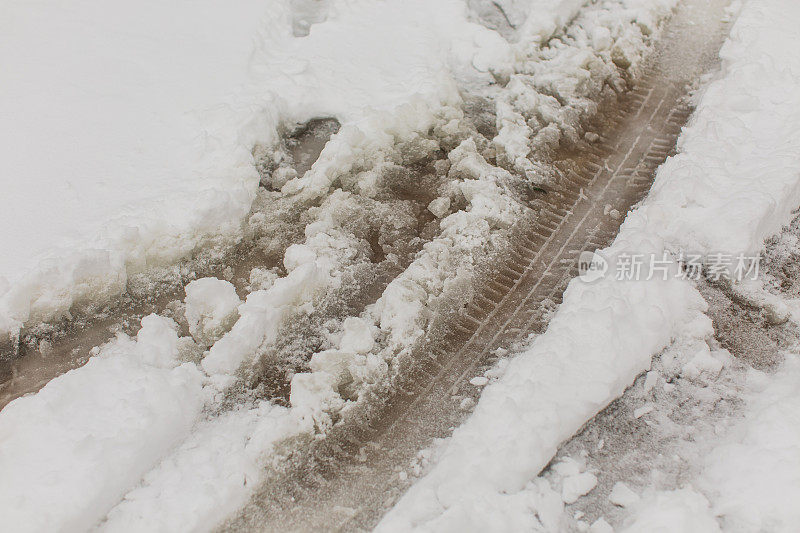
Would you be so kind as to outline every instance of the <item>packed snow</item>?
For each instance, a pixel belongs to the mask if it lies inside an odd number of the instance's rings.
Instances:
[[[142,320],[142,327],[136,339],[121,336],[102,348],[85,366],[53,380],[38,394],[18,399],[0,411],[0,466],[3,472],[3,482],[0,486],[0,499],[5,526],[17,531],[40,531],[56,528],[76,531],[89,529],[151,468],[157,464],[165,452],[185,439],[204,406],[203,375],[193,363],[180,363],[176,325],[169,319],[151,315]]]

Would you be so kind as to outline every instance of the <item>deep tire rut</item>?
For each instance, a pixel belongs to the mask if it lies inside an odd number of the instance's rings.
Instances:
[[[724,2],[684,2],[669,22],[648,63],[629,92],[621,96],[614,106],[601,111],[591,123],[601,140],[557,153],[553,162],[559,176],[558,185],[533,202],[536,218],[519,226],[511,253],[485,282],[443,338],[432,339],[415,351],[414,364],[400,377],[387,400],[376,397],[357,414],[345,418],[324,437],[286,454],[287,462],[270,474],[249,505],[225,529],[246,530],[361,530],[373,527],[410,484],[403,473],[435,439],[448,436],[465,415],[458,405],[463,397],[477,394],[467,381],[495,360],[497,351],[545,329],[549,313],[560,303],[564,289],[577,272],[577,259],[581,251],[603,248],[613,240],[627,211],[645,196],[651,186],[658,166],[673,152],[679,133],[692,112],[687,99],[693,83],[717,64],[717,54],[729,26],[724,21]],[[698,20],[714,21],[711,27],[694,23]]]

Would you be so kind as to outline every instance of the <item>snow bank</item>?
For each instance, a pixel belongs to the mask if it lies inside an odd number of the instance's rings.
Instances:
[[[490,78],[489,68],[508,69],[510,53],[507,43],[495,33],[467,20],[466,8],[460,0],[432,3],[420,0],[376,2],[340,0],[321,7],[318,18],[284,0],[266,6],[255,0],[230,5],[217,1],[130,4],[84,0],[66,8],[52,1],[40,3],[12,2],[3,21],[3,36],[12,46],[3,46],[4,79],[0,111],[9,127],[2,131],[0,170],[5,178],[5,193],[0,200],[0,223],[5,228],[0,266],[0,332],[13,332],[23,324],[53,319],[74,305],[109,299],[124,289],[128,273],[179,260],[199,247],[241,239],[241,222],[250,209],[259,181],[252,157],[253,146],[274,143],[279,126],[322,116],[336,116],[343,125],[342,139],[328,152],[307,181],[316,182],[320,175],[347,172],[346,160],[356,149],[380,158],[392,136],[380,115],[417,99],[430,109],[412,121],[424,130],[427,118],[444,102],[460,102],[455,78]],[[297,38],[291,34],[294,17],[316,22],[307,37]],[[289,183],[286,195],[303,187]]]
[[[678,333],[701,337],[712,333],[710,322],[702,313],[706,304],[689,284],[679,279],[626,282],[605,279],[590,285],[576,279],[568,286],[563,303],[544,334],[510,362],[503,376],[486,387],[472,416],[447,441],[434,468],[418,481],[386,516],[377,529],[383,531],[458,529],[459,525],[487,531],[507,529],[537,509],[538,484],[531,482],[554,454],[559,444],[622,392],[639,373],[649,368],[651,356],[666,346]],[[659,171],[654,190],[643,206],[629,214],[614,244],[604,252],[611,258],[622,252],[649,254],[682,247],[693,251],[737,253],[761,250],[763,239],[787,222],[790,211],[800,203],[800,101],[800,58],[792,52],[800,10],[794,2],[779,2],[747,4],[722,52],[724,75],[705,90],[695,115],[682,136],[679,155],[669,160]]]
[[[725,432],[708,436],[693,460],[694,475],[689,479],[691,484],[680,489],[650,492],[640,504],[634,506],[625,531],[666,531],[682,533],[713,531],[747,532],[754,531],[787,532],[794,531],[800,517],[796,502],[800,500],[800,354],[787,354],[785,362],[770,375],[749,368],[742,378],[746,383],[741,416],[724,422]]]
[[[145,475],[140,486],[134,488],[111,510],[99,530],[112,532],[149,531],[210,531],[223,519],[244,505],[263,478],[265,456],[276,442],[304,431],[310,431],[311,427],[289,413],[288,409],[276,406],[266,401],[261,401],[252,406],[243,405],[221,415],[201,421],[182,444]]]
[[[690,285],[676,278],[646,282],[620,282],[608,277],[592,285],[574,280],[565,292],[564,302],[550,323],[546,332],[535,340],[529,349],[510,361],[501,378],[486,387],[472,415],[464,424],[455,430],[432,471],[417,482],[380,524],[379,530],[392,531],[413,529],[440,530],[461,523],[479,524],[476,529],[501,532],[509,517],[498,520],[499,513],[486,513],[486,501],[501,503],[531,489],[527,485],[553,457],[559,444],[576,432],[588,419],[621,394],[639,373],[649,368],[651,356],[665,347],[679,331],[701,324],[710,333],[710,322],[702,315],[706,304]],[[621,253],[655,253],[663,250],[664,242],[654,236],[643,208],[629,216],[614,244],[606,252],[611,258]]]
[[[3,481],[0,485],[0,509],[5,527],[18,532],[51,530],[78,531],[90,528],[163,456],[164,452],[185,438],[204,405],[203,376],[193,363],[181,364],[178,358],[178,337],[172,320],[151,315],[142,319],[142,328],[135,340],[122,335],[102,348],[86,365],[51,381],[37,394],[17,399],[0,411],[0,465]]]
[[[797,25],[800,20],[800,6],[795,1],[747,2],[720,53],[723,62],[722,77],[708,86],[702,93],[696,112],[681,136],[678,155],[669,159],[660,169],[649,200],[664,224],[661,234],[668,236],[676,247],[706,253],[755,253],[762,249],[764,239],[780,230],[800,201],[800,93],[800,56],[792,51],[797,35]]]
[[[3,194],[0,198],[0,224],[3,228],[0,274],[9,284],[0,295],[0,316],[20,322],[45,320],[77,303],[108,299],[124,289],[128,270],[179,259],[210,237],[235,234],[251,203],[259,178],[251,162],[250,148],[254,131],[242,136],[253,119],[236,113],[227,97],[247,80],[250,55],[267,7],[259,0],[245,0],[234,7],[217,0],[130,3],[83,0],[66,5],[52,0],[34,3],[13,0],[4,6],[0,111],[4,126],[0,132],[0,172],[3,177]],[[262,130],[256,138],[268,142],[270,132]]]

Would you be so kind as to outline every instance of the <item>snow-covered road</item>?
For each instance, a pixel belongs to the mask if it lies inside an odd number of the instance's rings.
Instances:
[[[464,313],[443,338],[433,335],[413,351],[414,362],[395,383],[396,392],[382,403],[372,399],[351,409],[339,426],[300,460],[296,456],[271,479],[234,525],[251,528],[263,523],[300,530],[357,530],[371,528],[409,485],[408,471],[419,470],[417,454],[460,424],[477,396],[485,403],[488,395],[480,395],[484,371],[496,377],[500,372],[489,365],[501,353],[536,332],[557,328],[556,344],[576,319],[573,313],[563,320],[546,325],[574,272],[579,252],[606,247],[613,239],[627,210],[650,188],[657,167],[672,149],[690,112],[685,102],[688,84],[714,65],[724,35],[722,3],[695,10],[683,8],[673,17],[655,51],[655,59],[642,69],[635,89],[600,110],[589,130],[605,140],[557,151],[552,157],[562,176],[535,200],[536,218],[513,238],[511,254],[480,281]],[[574,433],[593,412],[620,393],[639,372],[644,359],[628,357],[608,329],[608,317],[596,316],[592,322],[584,320],[583,342],[557,358],[570,366],[537,366],[534,371],[512,364],[502,372],[525,383],[530,395],[513,393],[517,408],[491,411],[491,430],[479,429],[484,445],[480,458],[457,456],[444,476],[452,501],[474,502],[485,494],[473,479],[486,476],[486,483],[515,484],[511,479],[531,477],[541,469],[560,440]],[[608,387],[607,397],[599,396],[605,383],[587,389],[593,396],[585,400],[564,380],[586,375],[587,371],[618,380]],[[627,313],[615,329],[620,336],[647,329],[663,310],[655,305],[651,313]],[[664,327],[638,339],[645,357],[669,342],[669,330]],[[484,518],[471,517],[478,529],[510,530],[515,528],[492,513]],[[717,21],[716,38],[710,38],[711,24],[701,34],[691,22],[699,20]],[[660,304],[669,309],[683,305],[687,291],[676,291],[673,298]],[[587,306],[586,314],[598,315],[608,303],[601,298]],[[490,473],[506,460],[511,462],[500,481]],[[307,478],[319,477],[313,490],[306,489]],[[603,352],[588,349],[603,338]],[[434,502],[425,494],[425,510],[433,509]],[[552,426],[553,413],[558,413],[561,426]],[[495,401],[503,403],[507,394],[500,392]],[[569,408],[558,403],[569,398]],[[480,439],[472,434],[472,445]]]
[[[607,531],[610,527],[786,530],[796,517],[787,504],[800,491],[791,421],[796,398],[793,329],[800,313],[776,284],[702,284],[676,276],[664,281],[572,280],[579,252],[612,244],[602,254],[615,270],[631,254],[755,254],[800,205],[799,64],[790,52],[800,13],[790,1],[629,0],[399,1],[347,0],[138,5],[84,0],[71,6],[8,0],[0,56],[5,65],[0,112],[6,124],[0,149],[5,260],[0,261],[0,521],[15,531],[278,529],[480,530]],[[670,463],[657,454],[686,453],[683,466],[649,478],[625,468],[624,418],[629,416],[659,469]],[[796,243],[791,231],[772,247],[767,283],[789,268]],[[757,350],[760,319],[739,320],[737,308],[759,316],[782,350]],[[710,71],[728,24],[735,20],[718,72]],[[702,435],[709,445],[694,448],[687,436]],[[732,466],[750,463],[760,471],[734,472]],[[656,177],[648,198],[628,214]]]
[[[796,329],[771,357],[787,359],[770,378],[750,365],[768,365],[761,352],[770,337],[764,329],[749,344],[740,342],[744,335],[721,335],[737,358],[718,345],[703,299],[684,281],[657,290],[654,282],[610,281],[605,287],[574,280],[548,330],[508,364],[506,374],[484,390],[473,415],[438,450],[434,466],[405,495],[378,527],[390,531],[471,528],[504,530],[521,527],[545,531],[611,531],[618,527],[632,531],[792,531],[797,523],[796,507],[789,503],[800,490],[797,440]],[[800,13],[793,2],[746,2],[722,51],[723,67],[720,77],[701,92],[697,110],[679,144],[679,153],[661,167],[652,192],[642,207],[629,214],[617,240],[605,254],[667,249],[704,254],[754,253],[790,219],[800,200],[797,99],[799,78],[795,55],[788,51],[797,38],[796,26]],[[623,398],[564,448],[542,477],[520,475],[520,456],[539,459],[532,472],[547,466],[557,445],[622,390],[605,388],[623,376],[618,372],[606,372],[608,361],[627,353],[640,363],[621,386],[626,387],[639,372],[650,369]],[[764,290],[760,282],[732,284],[733,299],[759,317],[765,328],[793,319],[796,302]],[[506,447],[530,432],[529,412],[543,417],[524,451]],[[628,331],[624,326],[656,309],[658,318],[650,325]],[[661,349],[646,342],[654,332],[662,333],[664,350],[651,368],[651,356]],[[605,313],[580,313],[593,301],[607,306]],[[731,326],[737,333],[747,326],[748,319],[739,316]],[[583,414],[561,434],[569,412]],[[497,422],[510,412],[520,414],[499,429]],[[713,301],[710,314],[718,317],[722,309]],[[600,322],[605,330],[585,337]],[[574,367],[574,360],[597,361]]]

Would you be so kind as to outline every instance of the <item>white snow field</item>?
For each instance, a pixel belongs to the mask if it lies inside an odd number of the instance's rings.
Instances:
[[[233,233],[248,210],[258,179],[246,144],[254,138],[270,136],[268,129],[253,127],[236,114],[234,92],[246,81],[255,40],[263,29],[268,6],[257,0],[229,3],[215,0],[129,3],[120,1],[32,2],[9,0],[3,5],[0,88],[0,159],[3,193],[0,197],[0,223],[3,227],[0,260],[0,330],[8,330],[25,322],[50,318],[82,300],[108,298],[125,289],[127,269],[141,270],[154,262],[172,261],[186,254],[206,238]]]
[[[501,376],[486,387],[471,417],[438,448],[435,466],[413,486],[378,526],[377,531],[458,531],[560,530],[564,499],[538,473],[549,463],[559,445],[625,390],[639,374],[649,368],[652,356],[678,337],[702,340],[714,334],[710,321],[703,313],[706,303],[687,280],[678,279],[631,282],[606,279],[590,284],[574,279],[546,332],[508,363]],[[660,168],[652,192],[643,205],[629,214],[614,244],[603,255],[689,250],[701,253],[753,253],[762,249],[764,240],[788,223],[800,198],[800,57],[795,52],[800,5],[788,0],[746,1],[721,54],[724,63],[719,77],[702,91],[696,112],[680,138],[679,152]],[[705,476],[692,487],[658,495],[641,507],[631,531],[712,531],[720,527],[732,531],[791,531],[797,524],[796,500],[800,486],[796,368],[797,355],[789,355],[785,369],[780,370],[761,393],[750,398],[744,421],[709,454]],[[598,520],[592,531],[611,531],[606,522]]]

